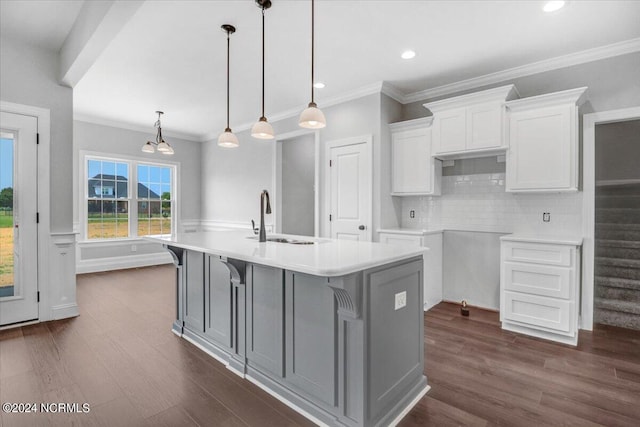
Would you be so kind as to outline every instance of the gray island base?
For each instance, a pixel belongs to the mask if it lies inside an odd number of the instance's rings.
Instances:
[[[367,242],[345,242],[324,239],[303,247],[289,248],[283,243],[249,241],[246,234],[235,232],[216,232],[203,237],[202,233],[151,239],[163,243],[173,256],[177,269],[177,314],[172,331],[191,342],[225,365],[233,372],[257,385],[318,425],[341,426],[389,426],[398,423],[430,388],[424,375],[423,306],[423,251]]]

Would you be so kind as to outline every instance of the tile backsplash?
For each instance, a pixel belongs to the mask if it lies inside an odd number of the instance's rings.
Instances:
[[[505,173],[487,173],[483,174],[442,176],[442,196],[405,197],[402,201],[402,213],[401,226],[406,228],[423,229],[434,229],[438,228],[480,231],[555,234],[582,234],[582,193],[526,194],[505,193]],[[543,222],[544,212],[550,213],[550,222]],[[410,210],[415,210],[415,218],[410,218]]]

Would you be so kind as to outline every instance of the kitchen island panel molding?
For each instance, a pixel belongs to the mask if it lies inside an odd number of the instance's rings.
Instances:
[[[173,256],[177,269],[177,306],[173,332],[188,340],[242,377],[256,384],[317,424],[335,426],[380,426],[395,425],[429,389],[423,372],[424,350],[422,308],[424,274],[422,252],[411,248],[395,248],[385,263],[378,256],[368,268],[336,276],[325,276],[296,271],[296,265],[287,265],[287,260],[266,260],[262,263],[242,261],[227,255],[218,255],[210,248],[195,248],[191,239],[187,245],[183,245],[174,238],[149,238],[162,242]],[[269,248],[282,247],[283,243],[253,241],[257,254],[269,254]],[[186,303],[193,304],[197,294],[202,298],[202,312],[186,310]],[[366,254],[373,246],[384,245],[367,242],[361,246]],[[341,243],[331,240],[317,245],[342,247]],[[313,252],[317,249],[306,245],[299,250]],[[398,305],[398,296],[403,294],[405,302]],[[194,272],[202,268],[202,275]]]

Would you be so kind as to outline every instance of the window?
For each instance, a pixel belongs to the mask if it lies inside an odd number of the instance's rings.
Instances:
[[[132,160],[114,159],[86,156],[85,160],[86,204],[86,240],[125,238],[152,235],[171,234],[174,228],[173,211],[175,204],[174,187],[175,165],[145,163]]]
[[[165,234],[171,234],[171,209],[172,205],[171,176],[171,167],[142,164],[137,165],[137,182],[138,194],[137,198],[138,218],[138,236]]]

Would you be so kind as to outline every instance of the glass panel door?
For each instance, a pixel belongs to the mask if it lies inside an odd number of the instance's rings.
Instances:
[[[14,188],[15,156],[15,139],[12,133],[4,132],[0,134],[0,297],[10,297],[15,295],[14,282],[14,203],[13,192]]]

